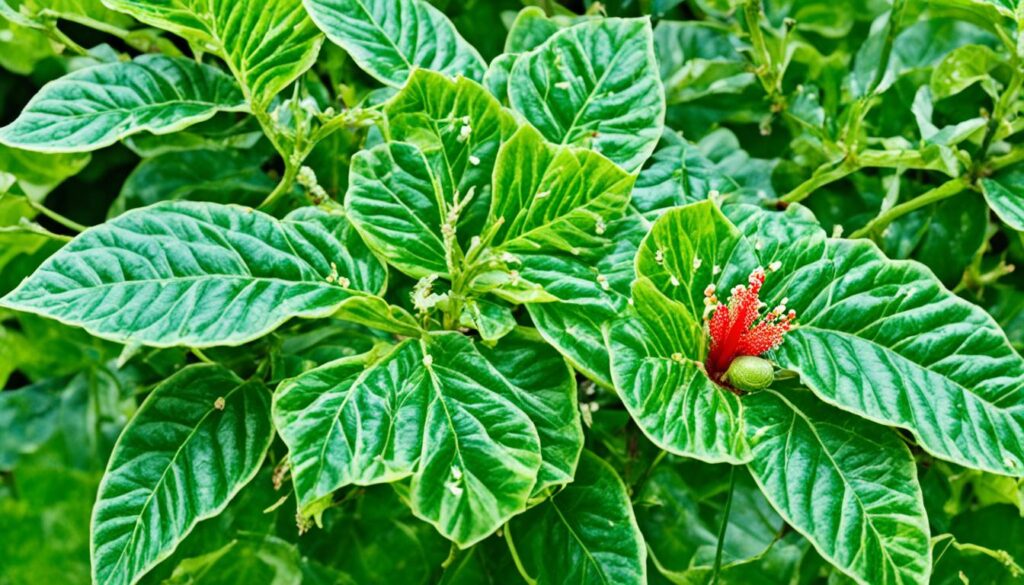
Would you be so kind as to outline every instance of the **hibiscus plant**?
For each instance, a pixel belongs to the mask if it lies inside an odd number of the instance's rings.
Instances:
[[[1011,263],[1024,256],[1024,147],[1019,144],[1024,55],[1024,6],[1003,0],[804,0],[612,0],[606,3],[500,0],[0,0],[0,422],[0,583],[488,583],[771,583],[834,584],[1015,583],[1024,574],[1024,288]]]

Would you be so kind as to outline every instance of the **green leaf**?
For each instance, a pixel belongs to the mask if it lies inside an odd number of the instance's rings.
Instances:
[[[178,372],[157,387],[124,430],[114,450],[98,494],[92,521],[92,552],[93,582],[104,585],[132,584],[174,550],[199,521],[217,515],[256,474],[273,437],[269,413],[270,395],[259,382],[245,382],[221,366],[197,365]]]
[[[648,438],[659,447],[672,453],[709,462],[741,463],[749,459],[749,450],[744,437],[744,425],[741,402],[736,395],[718,386],[706,375],[702,363],[679,355],[678,351],[667,353],[664,349],[665,338],[671,337],[666,331],[676,327],[671,321],[680,310],[677,306],[666,304],[659,307],[650,305],[652,312],[661,309],[667,314],[662,329],[635,319],[624,319],[606,326],[606,337],[611,360],[611,376],[616,390],[633,419]]]
[[[930,84],[930,88],[935,100],[939,100],[960,93],[972,85],[980,82],[988,90],[996,92],[996,88],[992,87],[994,80],[990,78],[990,72],[1002,63],[998,54],[989,47],[982,45],[965,45],[955,49],[944,56],[942,60],[933,70]]]
[[[748,87],[756,83],[757,78],[749,69],[748,63],[735,46],[736,38],[725,25],[702,21],[675,22],[666,20],[659,23],[654,32],[654,44],[659,60],[660,77],[664,83],[667,103],[671,105],[685,103],[713,95],[732,95],[741,93]]]
[[[807,392],[795,387],[777,391],[768,390],[748,396],[744,401],[753,454],[749,468],[768,499],[791,526],[808,538],[827,560],[861,584],[890,583],[927,583],[931,567],[929,529],[914,459],[896,433],[824,405]]]
[[[637,169],[653,151],[662,131],[665,108],[665,99],[654,55],[650,22],[644,19],[606,19],[585,22],[558,32],[540,46],[517,59],[509,78],[509,96],[511,104],[551,142],[589,147],[600,152],[617,164],[629,170]]]
[[[469,228],[463,232],[476,234],[487,210],[489,186],[500,144],[516,129],[515,120],[487,90],[475,81],[462,77],[453,80],[440,73],[416,69],[404,87],[385,107],[392,140],[414,144],[425,154],[441,186],[446,201],[453,202],[475,189],[476,196],[467,210],[460,215],[459,228],[468,224]]]
[[[108,146],[127,136],[145,131],[161,134],[170,133],[211,117],[219,111],[244,111],[246,107],[242,95],[229,76],[212,67],[187,59],[144,54],[132,61],[100,65],[76,71],[47,84],[32,98],[15,121],[0,130],[0,142],[8,146],[41,152],[84,152]]]
[[[275,182],[260,169],[260,156],[246,151],[232,150],[218,151],[201,149],[192,151],[169,152],[144,160],[135,168],[125,181],[118,197],[112,204],[108,214],[113,217],[128,210],[164,201],[189,200],[257,206],[274,188]]]
[[[995,322],[983,310],[949,293],[927,269],[914,262],[888,260],[873,244],[865,241],[826,240],[821,233],[780,246],[772,259],[762,255],[762,262],[777,259],[782,263],[781,278],[767,280],[761,298],[770,306],[787,296],[799,322],[773,357],[783,367],[797,371],[806,385],[827,402],[870,419],[910,430],[924,449],[941,458],[970,467],[1014,476],[1024,475],[1024,414],[1019,407],[1024,401],[1016,390],[1024,376],[1024,364]]]
[[[504,52],[508,54],[515,54],[529,51],[537,47],[556,33],[562,28],[557,22],[547,17],[543,9],[537,6],[527,6],[518,12],[510,28],[505,41]]]
[[[505,250],[535,252],[540,251],[580,253],[603,243],[602,235],[611,221],[621,214],[628,201],[634,178],[604,157],[589,150],[548,145],[538,132],[529,126],[522,126],[500,149],[494,173],[494,189],[487,226],[496,230],[493,243]]]
[[[515,318],[510,308],[506,305],[484,299],[470,298],[465,301],[459,325],[474,329],[478,332],[482,340],[486,342],[495,342],[511,332],[517,325]]]
[[[658,220],[642,243],[636,259],[637,278],[632,289],[637,318],[619,322],[608,330],[612,379],[625,405],[642,430],[659,446],[671,452],[711,462],[742,462],[749,457],[743,436],[743,425],[739,397],[713,383],[703,369],[706,350],[702,319],[706,287],[710,284],[722,285],[742,281],[756,264],[753,250],[710,200],[669,211]]]
[[[358,153],[352,159],[349,188],[346,194],[345,205],[348,216],[370,246],[397,268],[414,277],[423,277],[432,274],[447,276],[448,270],[441,227],[443,220],[441,212],[442,193],[440,185],[423,153],[416,146],[405,143],[386,143]]]
[[[1024,165],[1014,165],[1001,170],[990,177],[981,180],[982,191],[989,206],[1002,221],[1014,230],[1024,231]]]
[[[15,183],[24,194],[36,201],[40,201],[65,180],[81,172],[91,160],[91,155],[86,153],[69,153],[55,154],[35,152],[0,145],[0,167],[15,177]],[[0,187],[0,196],[5,190]]]
[[[540,440],[542,463],[533,492],[538,495],[551,487],[572,482],[584,440],[579,411],[574,373],[561,355],[545,343],[531,330],[520,328],[504,337],[493,348],[483,344],[475,348],[506,383],[517,406],[527,413],[537,430]]]
[[[265,107],[278,93],[313,65],[323,39],[303,8],[300,0],[211,0],[204,2],[193,0],[102,0],[108,7],[129,14],[143,22],[182,36],[199,50],[212,52],[225,59],[242,88],[248,100],[259,108]]]
[[[612,583],[625,585],[646,583],[646,551],[625,486],[610,465],[587,450],[583,455],[574,482],[548,500],[512,520],[507,527],[506,537],[519,562],[520,569],[531,583],[602,584]]]
[[[139,343],[156,347],[238,345],[264,335],[291,317],[327,317],[355,295],[381,292],[387,275],[379,261],[371,254],[345,219],[313,208],[301,208],[282,221],[250,209],[206,203],[172,202],[130,211],[109,222],[86,231],[45,262],[32,276],[0,301],[1,306],[47,316],[83,328],[96,336],[124,343]]]
[[[310,15],[331,41],[343,48],[363,70],[386,85],[401,86],[416,67],[441,72],[450,76],[461,75],[477,81],[481,81],[485,68],[485,63],[477,51],[462,37],[444,14],[423,0],[305,0],[304,4]]]
[[[556,297],[557,302],[531,303],[526,305],[534,324],[547,341],[555,347],[582,373],[596,382],[610,388],[612,384],[608,353],[603,332],[604,324],[614,320],[626,310],[634,277],[633,263],[639,243],[651,225],[636,214],[609,223],[606,235],[610,241],[597,252],[597,261],[593,262],[570,253],[554,254],[550,253],[520,254],[522,278],[542,285],[546,291]]]
[[[448,332],[432,335],[424,340],[405,340],[382,356],[366,355],[325,365],[282,384],[274,399],[275,426],[289,448],[293,477],[301,511],[315,509],[316,501],[347,485],[371,485],[411,477],[409,501],[415,514],[434,525],[442,534],[464,548],[485,538],[513,515],[523,511],[541,472],[541,440],[535,427],[519,403],[520,391],[461,334]]]

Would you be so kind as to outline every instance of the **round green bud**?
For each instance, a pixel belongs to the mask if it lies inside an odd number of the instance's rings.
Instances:
[[[748,391],[755,391],[764,389],[770,386],[774,379],[774,367],[769,361],[755,356],[739,356],[732,361],[724,377],[725,381],[738,389]]]

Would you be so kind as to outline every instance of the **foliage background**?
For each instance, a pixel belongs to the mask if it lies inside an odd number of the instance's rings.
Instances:
[[[711,172],[732,197],[754,201],[803,201],[831,233],[873,236],[890,257],[923,261],[955,292],[992,313],[1018,349],[1024,345],[1024,276],[1011,270],[1023,257],[1024,147],[1018,146],[1021,56],[1013,41],[1017,25],[999,2],[771,0],[765,3],[766,39],[751,38],[748,5],[722,0],[612,0],[601,5],[535,2],[550,14],[650,15],[656,22],[656,49],[669,102],[668,123],[713,163]],[[183,350],[147,350],[123,360],[122,348],[37,316],[0,312],[0,499],[0,584],[88,582],[89,517],[97,486],[114,441],[151,386],[194,357]],[[143,581],[199,582],[510,583],[520,580],[505,546],[497,537],[449,560],[449,545],[429,527],[413,519],[388,487],[352,489],[346,503],[326,513],[323,527],[300,534],[293,500],[283,499],[270,464],[221,517],[203,523],[170,559]],[[91,154],[38,155],[0,145],[0,189],[22,192],[75,222],[93,226],[120,210],[174,197],[257,204],[284,169],[258,128],[230,114],[169,139],[140,136]],[[709,559],[729,482],[728,467],[673,460],[653,468],[656,452],[613,399],[586,383],[588,447],[605,457],[630,487],[642,531],[663,566],[650,566],[650,581],[682,580],[668,559]],[[1024,562],[1024,487],[1016,480],[965,470],[916,452],[932,530],[934,541],[935,583],[1024,583],[1016,564]],[[41,4],[27,0],[14,6],[57,13],[52,30],[34,30],[0,18],[0,126],[12,121],[43,84],[65,73],[139,52],[188,53],[182,43],[89,0],[64,0]],[[748,558],[727,575],[736,582],[844,583],[804,540],[777,521],[748,477],[738,483],[727,561]],[[68,229],[18,200],[0,199],[0,295],[5,294],[60,246]],[[314,336],[294,322],[270,338],[239,348],[211,351],[211,357],[243,371],[269,347],[288,339],[294,356],[315,360],[359,350],[352,330],[339,322]],[[489,61],[502,52],[508,27],[523,4],[515,0],[436,0],[461,33]],[[330,196],[338,198],[348,186],[347,164],[365,136],[339,132],[312,153],[309,161]],[[311,74],[358,99],[378,85],[328,42]],[[768,554],[749,558],[764,533],[773,535]],[[171,163],[165,156],[170,144],[178,151]]]

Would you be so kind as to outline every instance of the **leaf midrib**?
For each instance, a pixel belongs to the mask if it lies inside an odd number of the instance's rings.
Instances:
[[[128,550],[134,547],[136,537],[141,524],[142,517],[166,478],[167,474],[183,451],[206,421],[214,412],[224,412],[212,405],[197,422],[170,459],[167,465],[136,515],[136,520],[133,524],[133,529],[128,541],[122,549],[109,575],[116,575],[119,568],[124,560]],[[243,381],[241,381],[224,396],[225,403],[238,391],[248,385]],[[108,577],[105,583],[110,583],[112,578]]]
[[[877,541],[882,555],[892,570],[898,584],[903,582],[900,571],[893,558],[888,554],[887,549],[884,545],[884,540],[872,521],[873,515],[869,512],[860,495],[855,488],[822,440],[813,421],[794,404],[788,400],[780,393],[774,390],[768,389],[768,391],[790,408],[793,413],[794,420],[798,417],[803,420],[830,463],[842,480],[844,485],[853,496],[864,517],[864,523],[869,526]],[[792,433],[790,431],[787,435],[787,445]],[[855,557],[860,555],[864,550],[862,541],[862,548]]]

